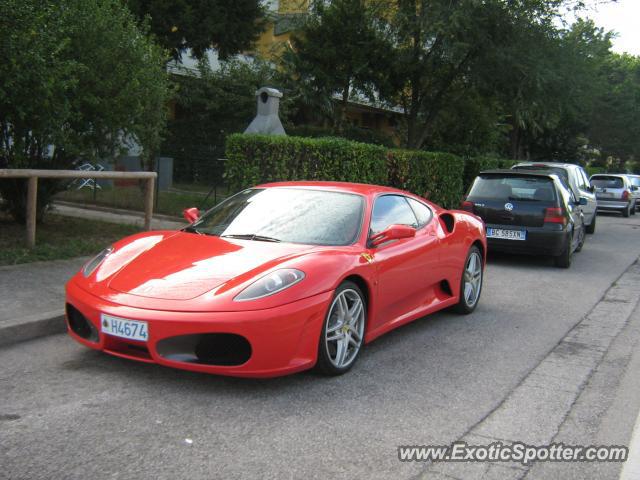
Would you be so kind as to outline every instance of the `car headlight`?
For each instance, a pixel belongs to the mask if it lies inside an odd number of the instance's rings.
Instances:
[[[292,286],[304,279],[305,275],[302,271],[294,269],[279,269],[259,279],[250,285],[234,298],[235,301],[245,301],[258,299],[272,295]]]
[[[82,272],[85,278],[90,276],[105,258],[113,252],[113,247],[109,246],[111,247],[106,248],[97,255],[92,259],[86,263],[82,269]]]

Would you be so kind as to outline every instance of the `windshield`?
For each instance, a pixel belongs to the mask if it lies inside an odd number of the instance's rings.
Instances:
[[[510,176],[480,176],[475,180],[468,197],[488,199],[526,201],[536,202],[541,201],[555,201],[556,197],[555,191],[555,187],[551,179],[540,177]]]
[[[599,176],[595,176],[590,179],[593,186],[600,188],[623,188],[624,184],[622,178],[618,177]]]
[[[233,196],[208,211],[195,223],[188,227],[187,231],[224,237],[239,238],[260,241],[269,241],[338,246],[351,244],[355,241],[360,230],[363,215],[364,197],[355,194],[299,188],[269,188],[267,189],[248,189]]]

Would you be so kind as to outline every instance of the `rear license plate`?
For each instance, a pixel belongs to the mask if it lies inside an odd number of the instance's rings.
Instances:
[[[130,320],[105,314],[101,314],[101,331],[107,334],[133,340],[142,341],[146,342],[148,339],[148,323],[143,321]]]
[[[526,240],[526,230],[514,230],[494,228],[487,228],[487,237],[492,238],[510,240],[515,240],[522,241]]]

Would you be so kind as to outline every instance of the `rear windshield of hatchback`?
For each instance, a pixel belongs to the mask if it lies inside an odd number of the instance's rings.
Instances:
[[[540,202],[556,200],[556,190],[552,179],[541,177],[509,176],[499,176],[492,175],[488,176],[480,176],[475,180],[468,197],[487,199]]]
[[[623,188],[624,184],[622,178],[618,177],[595,176],[590,179],[593,186],[600,188]]]

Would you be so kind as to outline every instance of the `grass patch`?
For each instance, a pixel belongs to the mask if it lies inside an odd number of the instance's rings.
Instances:
[[[45,217],[44,223],[38,225],[36,231],[36,247],[30,250],[25,246],[26,226],[14,223],[7,215],[0,213],[0,265],[11,265],[36,261],[45,261],[69,258],[86,255],[94,255],[113,242],[131,234],[142,231],[139,227],[73,218],[50,214]]]
[[[95,205],[140,211],[144,211],[144,191],[137,186],[105,188],[96,191],[95,200],[93,190],[89,188],[67,190],[56,195],[55,199],[70,201],[90,205]],[[185,208],[200,207],[205,199],[209,189],[201,186],[195,187],[190,187],[186,185],[180,185],[180,192],[170,191],[164,191],[158,192],[157,204],[154,209],[155,213],[173,216],[182,217],[182,213]],[[214,204],[214,199],[220,202],[226,195],[226,191],[222,186],[215,197],[213,193],[207,201],[205,207],[210,209]]]

